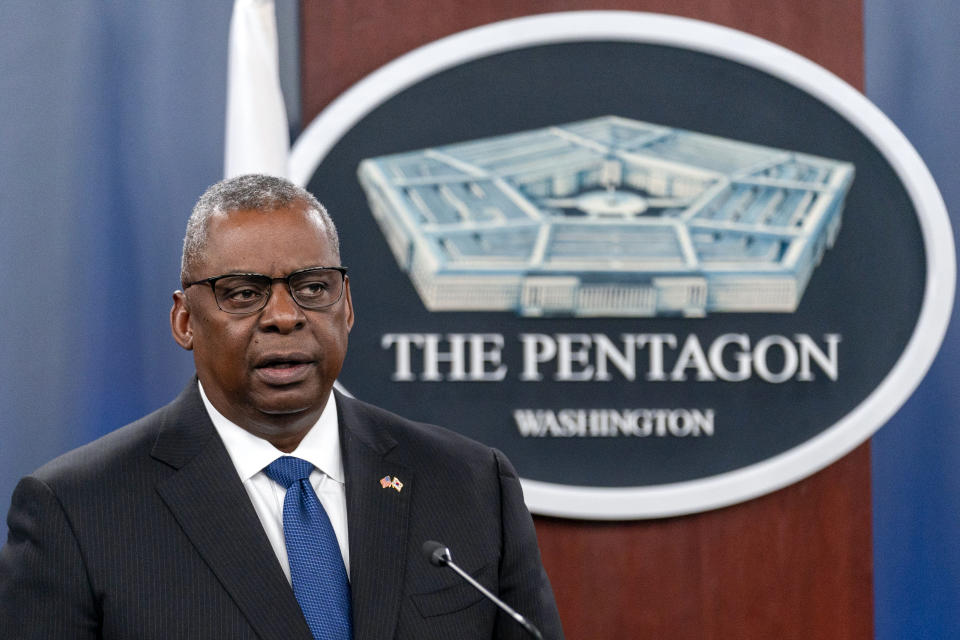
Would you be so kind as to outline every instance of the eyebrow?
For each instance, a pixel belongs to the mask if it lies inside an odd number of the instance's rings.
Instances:
[[[255,275],[264,276],[274,278],[274,276],[258,271],[244,270],[229,270],[212,277],[226,276]],[[276,277],[285,277],[294,273],[311,269],[320,269],[324,268],[329,269],[338,268],[342,268],[342,265],[328,265],[318,264],[310,266],[299,267],[288,272],[284,275]]]

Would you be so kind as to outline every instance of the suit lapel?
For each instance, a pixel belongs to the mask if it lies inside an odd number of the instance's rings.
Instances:
[[[409,468],[390,461],[388,454],[397,444],[382,424],[377,424],[359,402],[337,395],[341,442],[345,473],[349,536],[350,572],[355,640],[387,640],[393,637],[403,593],[403,581],[408,549],[408,516],[415,480]],[[399,491],[393,486],[383,487],[379,481],[387,475],[403,484]]]
[[[294,596],[226,450],[207,416],[194,381],[173,405],[153,450],[154,457],[178,470],[157,484],[157,490],[176,518],[185,533],[256,631],[264,640],[297,638],[310,639],[311,635]]]

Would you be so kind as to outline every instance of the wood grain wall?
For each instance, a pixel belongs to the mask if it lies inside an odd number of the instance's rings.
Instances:
[[[629,638],[712,639],[750,638],[801,639],[869,639],[873,637],[872,570],[869,445],[865,445],[816,475],[771,495],[720,510],[678,518],[627,522],[589,522],[536,517],[543,561],[551,578],[569,640]],[[523,15],[567,10],[614,9],[660,12],[705,20],[749,32],[785,46],[826,67],[859,89],[863,83],[863,23],[861,0],[643,0],[611,2],[537,0],[458,2],[447,0],[301,0],[302,97],[304,123],[313,119],[330,101],[372,70],[423,44],[474,26]]]

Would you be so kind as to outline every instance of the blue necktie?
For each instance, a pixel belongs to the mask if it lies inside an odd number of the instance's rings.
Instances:
[[[308,480],[313,467],[311,463],[295,457],[283,456],[264,468],[268,477],[287,489],[283,507],[283,527],[293,590],[315,640],[350,640],[352,636],[350,589],[340,549],[330,521]]]

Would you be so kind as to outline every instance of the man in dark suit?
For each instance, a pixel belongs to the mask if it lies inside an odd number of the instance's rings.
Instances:
[[[333,391],[354,319],[350,288],[332,221],[313,196],[284,180],[247,175],[214,185],[199,201],[188,224],[181,275],[184,290],[175,292],[170,324],[177,344],[193,352],[197,376],[174,402],[132,424],[49,463],[18,483],[8,517],[9,537],[0,554],[0,633],[5,638],[256,638],[452,639],[526,637],[523,629],[448,570],[431,566],[420,554],[424,540],[441,540],[455,551],[457,563],[541,629],[545,638],[562,638],[562,629],[515,471],[501,453],[438,427],[415,423]],[[283,475],[294,467],[303,471],[295,477]]]

